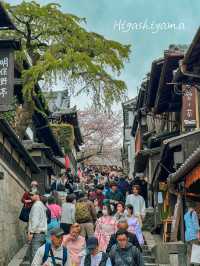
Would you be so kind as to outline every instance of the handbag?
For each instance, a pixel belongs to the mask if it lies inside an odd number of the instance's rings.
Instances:
[[[28,207],[23,206],[20,213],[19,218],[20,220],[24,222],[28,222],[29,220],[29,216],[31,208],[26,208]]]
[[[191,260],[190,262],[194,264],[199,264],[200,262],[200,245],[192,244]]]

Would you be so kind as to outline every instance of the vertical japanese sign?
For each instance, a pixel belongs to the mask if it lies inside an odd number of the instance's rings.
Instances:
[[[195,100],[196,94],[196,88],[189,86],[184,86],[183,89],[184,93],[182,97],[182,115],[183,127],[188,128],[192,128],[196,127],[196,104]]]
[[[0,111],[7,111],[11,109],[11,105],[13,93],[14,77],[14,63],[13,54],[12,50],[8,49],[8,50],[5,49],[1,50],[0,48]]]

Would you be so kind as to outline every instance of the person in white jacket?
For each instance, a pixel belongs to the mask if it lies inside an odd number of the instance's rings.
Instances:
[[[140,224],[142,227],[142,221],[144,220],[146,207],[144,198],[140,195],[139,194],[140,187],[137,185],[133,185],[132,190],[132,194],[128,195],[126,198],[126,205],[128,205],[129,204],[133,206],[134,214],[137,217]]]
[[[52,266],[56,265],[57,266],[71,266],[71,262],[70,258],[69,253],[66,248],[62,246],[63,238],[64,231],[60,228],[56,228],[51,230],[51,244],[47,243],[39,248],[35,256],[31,265],[32,266]]]

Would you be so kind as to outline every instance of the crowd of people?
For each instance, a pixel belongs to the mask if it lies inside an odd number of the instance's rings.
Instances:
[[[81,176],[77,177],[73,176],[70,170],[64,173],[52,183],[50,188],[46,189],[46,193],[42,196],[37,181],[32,181],[30,191],[24,193],[22,200],[24,204],[20,215],[20,219],[28,224],[28,236],[30,265],[35,266],[56,266],[60,265],[65,266],[144,266],[142,251],[142,247],[144,244],[144,239],[142,231],[142,226],[145,215],[146,202],[147,191],[144,178],[139,178],[131,179],[118,172],[113,173],[99,171],[93,168],[85,168]]]

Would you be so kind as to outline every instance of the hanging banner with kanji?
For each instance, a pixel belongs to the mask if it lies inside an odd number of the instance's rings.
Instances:
[[[192,128],[196,127],[196,104],[195,100],[196,94],[196,89],[197,88],[193,87],[184,86],[184,90],[183,88],[184,93],[182,97],[182,112],[183,126],[186,128]]]
[[[13,97],[14,75],[14,63],[13,54],[12,50],[8,49],[9,50],[4,49],[0,50],[0,111],[8,111],[12,109],[12,105],[11,105]]]

